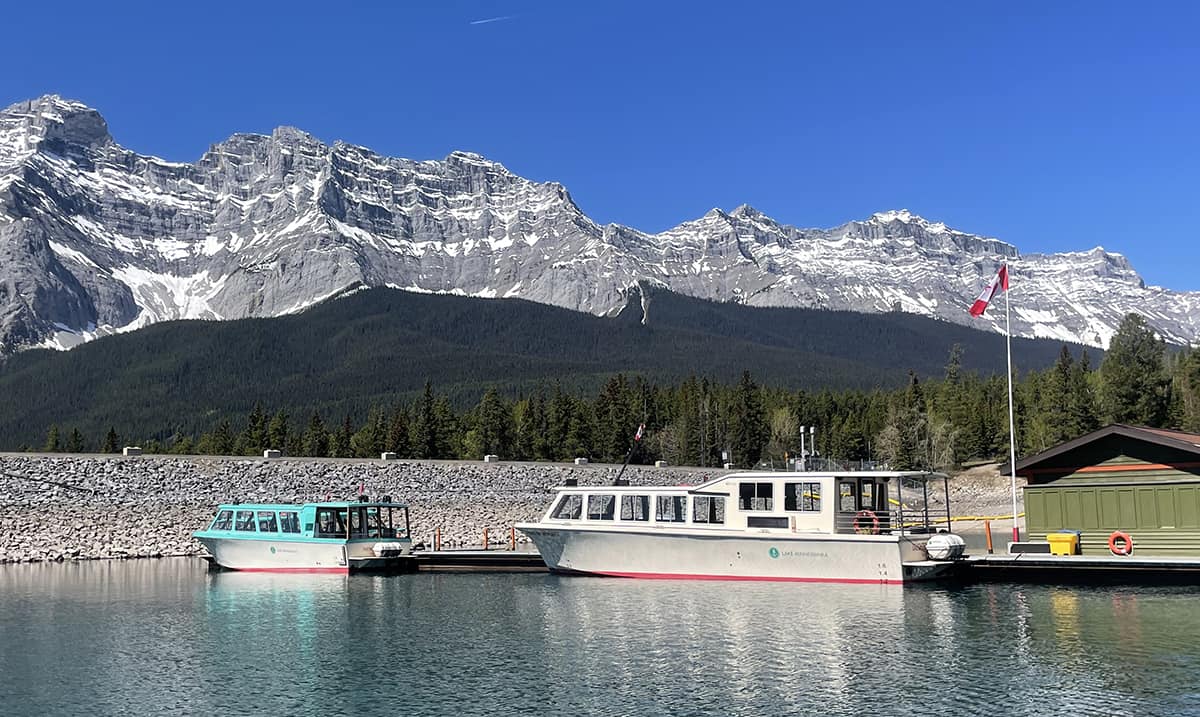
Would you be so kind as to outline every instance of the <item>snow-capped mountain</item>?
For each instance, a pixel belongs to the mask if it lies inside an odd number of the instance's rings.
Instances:
[[[0,110],[0,355],[31,346],[68,347],[96,336],[178,318],[228,319],[289,313],[364,285],[490,297],[516,297],[599,314],[620,309],[630,285],[649,281],[683,294],[752,305],[822,307],[866,312],[907,311],[1000,330],[1002,313],[972,320],[965,310],[1005,256],[1012,259],[1014,333],[1105,346],[1125,312],[1140,311],[1169,341],[1192,342],[1200,332],[1200,294],[1146,286],[1123,256],[1104,251],[1021,256],[1007,243],[954,230],[903,211],[884,212],[831,229],[801,229],[781,224],[748,206],[717,210],[657,235],[588,219],[561,184],[529,181],[473,153],[456,152],[437,162],[383,157],[363,147],[337,142],[330,146],[295,128],[281,127],[269,135],[239,134],[213,146],[195,163],[174,163],[129,151],[114,142],[100,113],[78,102],[47,96]]]

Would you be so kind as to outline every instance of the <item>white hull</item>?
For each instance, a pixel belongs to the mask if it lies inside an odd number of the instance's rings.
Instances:
[[[538,523],[517,526],[534,541],[548,567],[553,571],[636,578],[755,580],[849,583],[899,584],[908,581],[934,578],[951,564],[927,561],[916,536],[812,534],[766,531],[759,533],[713,529],[629,529]]]
[[[340,542],[320,541],[275,541],[268,539],[238,539],[197,537],[212,556],[213,562],[223,568],[234,570],[280,572],[347,572],[361,570],[381,570],[403,567],[411,560],[411,556],[377,557],[372,549],[378,540]]]

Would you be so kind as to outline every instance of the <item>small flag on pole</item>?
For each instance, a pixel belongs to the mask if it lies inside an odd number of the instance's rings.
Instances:
[[[645,423],[640,424],[635,435],[635,441],[640,441],[644,435],[645,427]]]
[[[992,299],[999,290],[1007,291],[1009,287],[1007,265],[1003,264],[1000,268],[996,276],[991,282],[980,294],[970,308],[970,314],[975,317],[982,316]]]

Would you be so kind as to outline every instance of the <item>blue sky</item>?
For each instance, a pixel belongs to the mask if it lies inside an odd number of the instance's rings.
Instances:
[[[104,113],[115,139],[131,149],[179,161],[194,161],[212,144],[239,130],[265,132],[280,124],[296,125],[326,140],[345,139],[397,157],[438,158],[457,148],[479,152],[532,179],[561,181],[590,216],[656,232],[719,207],[748,203],[788,224],[829,227],[885,209],[904,208],[961,229],[1003,238],[1025,253],[1088,249],[1097,245],[1126,254],[1149,283],[1200,291],[1200,36],[1200,3],[1014,2],[794,3],[510,2],[186,3],[19,3],[5,9],[0,104],[54,92],[87,102]]]

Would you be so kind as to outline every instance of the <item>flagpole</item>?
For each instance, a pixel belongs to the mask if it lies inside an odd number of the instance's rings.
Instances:
[[[618,485],[629,463],[633,454],[643,435],[645,428],[645,424],[641,423],[635,435],[634,440],[625,458],[621,468],[617,476],[614,480],[613,485]]]
[[[1010,310],[1010,287],[1005,287],[1006,335],[1007,368],[1008,388],[1008,412],[1010,435],[1010,475],[1012,506],[1012,532],[1013,542],[1019,542],[1019,529],[1017,524],[1018,508],[1017,491],[1015,467],[1015,429],[1012,372]],[[1004,266],[1006,282],[1011,286],[1011,278],[1008,274],[1007,261]]]

